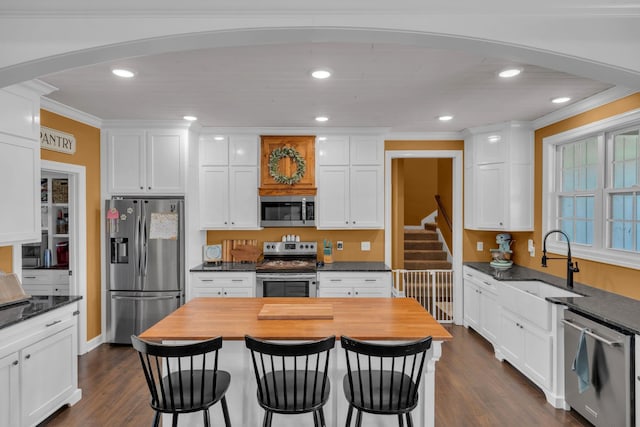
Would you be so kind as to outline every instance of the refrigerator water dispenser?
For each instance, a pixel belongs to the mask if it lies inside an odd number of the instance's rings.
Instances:
[[[111,238],[111,264],[124,264],[128,263],[128,238]]]

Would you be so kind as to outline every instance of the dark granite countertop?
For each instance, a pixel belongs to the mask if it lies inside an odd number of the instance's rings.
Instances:
[[[336,262],[322,265],[320,262],[316,270],[319,272],[369,272],[392,271],[384,262],[364,262]],[[201,264],[190,269],[190,272],[256,272],[256,263],[238,263],[224,262],[213,264]]]
[[[190,272],[255,272],[256,268],[256,263],[246,263],[222,262],[220,263],[209,263],[201,264],[197,266],[190,269]]]
[[[83,297],[70,295],[52,295],[50,296],[34,296],[23,302],[5,306],[0,309],[0,329],[4,328],[45,313],[55,309],[72,303],[81,299]]]
[[[388,272],[392,270],[383,262],[364,262],[335,262],[322,265],[318,265],[317,270],[319,272]]]
[[[640,301],[575,282],[571,291],[585,296],[581,297],[567,297],[561,298],[557,297],[547,298],[548,301],[566,306],[571,310],[584,315],[598,321],[603,322],[623,332],[631,332],[640,335]],[[465,265],[488,275],[499,281],[521,281],[538,280],[563,289],[567,289],[565,279],[532,269],[516,265],[507,270],[499,270],[494,268],[487,262],[470,262]]]

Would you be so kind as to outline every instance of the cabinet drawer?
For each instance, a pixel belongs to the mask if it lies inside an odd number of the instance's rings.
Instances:
[[[253,279],[254,275],[250,273],[193,273],[194,282],[194,286],[200,287],[215,286],[251,286],[254,281]]]
[[[330,273],[318,273],[318,279],[322,286],[341,287],[366,286],[385,287],[390,285],[390,275],[387,273],[338,273],[332,272]]]

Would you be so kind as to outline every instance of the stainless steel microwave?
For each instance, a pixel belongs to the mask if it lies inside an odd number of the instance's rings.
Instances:
[[[263,227],[311,227],[315,226],[315,196],[262,196],[260,199],[260,225]]]

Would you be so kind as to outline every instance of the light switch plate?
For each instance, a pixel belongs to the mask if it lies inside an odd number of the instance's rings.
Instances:
[[[336,244],[336,249],[340,251],[343,250],[343,241],[337,241]]]
[[[478,241],[476,245],[477,252],[478,250],[479,252],[483,251],[483,243],[482,241]]]
[[[364,251],[369,251],[371,250],[371,246],[369,241],[365,241],[361,242],[361,250]]]

